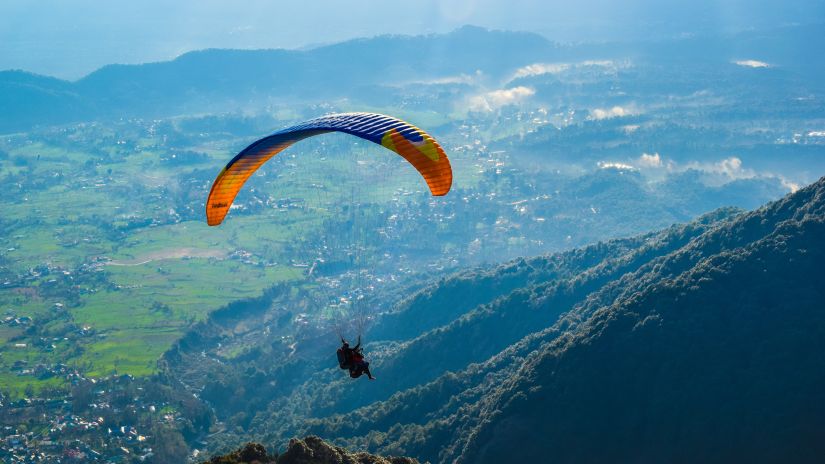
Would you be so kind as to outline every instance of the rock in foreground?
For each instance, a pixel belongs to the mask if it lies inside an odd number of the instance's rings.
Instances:
[[[304,440],[294,439],[290,440],[287,450],[280,456],[268,454],[263,445],[255,443],[248,443],[242,448],[226,455],[214,457],[203,464],[418,464],[417,459],[402,457],[381,457],[362,452],[356,453],[350,453],[346,449],[332,445],[315,436],[308,436]]]

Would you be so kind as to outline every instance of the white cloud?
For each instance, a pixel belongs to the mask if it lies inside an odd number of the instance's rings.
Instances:
[[[586,60],[581,63],[582,66],[607,67],[614,67],[615,63],[610,60]]]
[[[518,78],[546,74],[557,74],[570,68],[570,65],[565,63],[536,63],[534,64],[528,65],[518,69],[510,80],[513,80]]]
[[[468,109],[471,111],[482,112],[489,112],[508,105],[520,102],[535,94],[535,90],[531,88],[522,86],[518,86],[510,89],[505,89],[497,90],[474,96],[469,99]]]
[[[657,153],[650,154],[646,153],[642,153],[640,157],[634,160],[628,160],[627,162],[617,161],[601,161],[596,164],[603,169],[614,169],[636,171],[647,171],[647,174],[653,174],[657,172],[662,175],[665,171],[673,171],[676,165],[671,161],[667,161]]]
[[[689,163],[685,168],[700,170],[706,174],[706,181],[713,183],[723,184],[731,181],[743,179],[770,178],[778,179],[783,186],[790,192],[796,192],[800,187],[798,184],[780,175],[773,174],[768,172],[758,172],[752,169],[744,167],[742,160],[735,156],[727,158],[715,163],[710,164],[706,163]],[[680,172],[686,169],[679,169]]]
[[[621,117],[630,115],[633,113],[628,109],[624,108],[620,106],[615,106],[608,109],[597,108],[590,111],[589,119],[599,120],[612,118],[617,117]]]
[[[776,179],[790,192],[794,192],[801,188],[799,184],[782,176],[766,172],[758,172],[745,166],[742,160],[735,156],[728,157],[715,162],[699,162],[695,161],[680,164],[661,156],[657,151],[652,154],[643,153],[636,159],[621,161],[598,161],[598,167],[602,169],[613,169],[639,171],[651,179],[662,179],[669,174],[682,173],[686,171],[693,170],[701,172],[703,181],[709,185],[723,185],[733,181],[747,179]]]
[[[467,74],[459,74],[461,75],[447,76],[424,80],[412,81],[406,83],[410,84],[436,85],[457,84],[474,84],[475,80],[475,77]]]
[[[766,68],[771,66],[768,63],[756,60],[748,59],[750,60],[738,60],[733,62],[734,64],[745,67],[758,68]]]
[[[714,163],[700,162],[690,162],[675,169],[675,171],[684,171],[690,169],[701,171],[714,178],[718,182],[725,182],[740,179],[748,179],[757,177],[757,174],[754,170],[743,167],[743,161],[736,156],[727,158]]]
[[[784,187],[788,189],[790,193],[794,193],[800,189],[800,184],[796,183],[784,178],[785,177],[780,177],[781,182]]]
[[[722,174],[732,179],[751,178],[756,176],[756,174],[753,170],[743,168],[741,159],[734,157],[729,157],[713,165],[710,171]]]
[[[597,163],[599,168],[604,169],[612,169],[632,171],[636,171],[638,169],[633,166],[628,164],[617,162],[609,162],[601,161]]]
[[[572,69],[587,67],[609,68],[608,71],[615,71],[617,68],[630,66],[628,63],[616,63],[610,60],[587,60],[577,63],[534,63],[517,69],[507,82],[509,82],[519,78],[528,77],[546,74],[559,74]]]
[[[663,167],[663,161],[659,153],[650,154],[644,153],[638,158],[637,165],[642,168],[659,168]]]

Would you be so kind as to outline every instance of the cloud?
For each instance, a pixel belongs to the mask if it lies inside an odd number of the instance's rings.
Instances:
[[[734,157],[729,157],[715,164],[705,171],[718,174],[725,177],[730,180],[766,178],[774,178],[779,180],[782,186],[792,193],[800,189],[799,184],[790,180],[783,176],[764,172],[760,173],[748,168],[744,168],[741,159]]]
[[[510,80],[514,80],[518,78],[547,74],[557,74],[569,69],[571,65],[564,63],[534,63],[517,69],[513,76]]]
[[[406,82],[404,84],[436,85],[461,84],[466,84],[470,85],[475,83],[475,78],[474,76],[462,73],[462,74],[450,76],[445,76],[436,78],[421,80],[417,80]],[[481,74],[480,71],[476,73],[476,77]]]
[[[631,165],[623,163],[617,162],[611,162],[601,161],[597,163],[599,168],[604,169],[611,169],[631,171],[637,171],[637,168]]]
[[[637,165],[641,168],[659,168],[663,167],[663,161],[661,157],[658,153],[651,154],[643,153],[637,161]]]
[[[617,68],[629,66],[629,63],[616,63],[610,60],[588,60],[577,63],[534,63],[517,69],[507,82],[521,78],[541,75],[546,74],[559,74],[572,69],[586,68],[605,68],[609,71],[615,71]]]
[[[590,111],[589,119],[598,120],[627,116],[632,114],[631,110],[619,106],[615,106],[608,109],[597,108]]]
[[[729,157],[713,165],[712,169],[710,170],[727,176],[732,179],[747,178],[754,177],[755,173],[751,170],[747,170],[743,169],[741,159],[734,157]]]
[[[744,167],[741,159],[735,156],[727,158],[715,163],[710,164],[706,163],[689,163],[686,168],[700,170],[705,173],[707,181],[719,183],[725,183],[736,180],[747,179],[778,179],[782,186],[791,192],[795,192],[800,188],[799,184],[788,179],[781,175],[774,174],[767,172],[758,172],[752,169]]]
[[[799,184],[791,181],[780,176],[780,180],[783,186],[783,187],[787,188],[790,192],[791,193],[793,193],[797,191],[801,188]]]
[[[743,162],[740,158],[733,156],[713,162],[703,162],[693,161],[681,164],[661,156],[657,151],[652,154],[642,153],[638,158],[619,161],[600,161],[596,164],[602,169],[614,169],[628,171],[637,171],[652,179],[664,179],[667,175],[682,173],[688,171],[696,171],[701,173],[703,181],[707,184],[716,186],[723,185],[736,180],[761,179],[774,179],[779,181],[783,187],[792,193],[800,188],[799,184],[781,175],[773,174],[769,172],[758,172],[752,169],[745,167]]]
[[[471,97],[467,108],[471,111],[480,112],[489,112],[508,105],[520,102],[535,94],[535,90],[531,88],[522,86],[518,86],[510,89],[502,89],[489,92]]]
[[[689,170],[696,170],[712,176],[721,181],[726,182],[731,180],[753,178],[758,176],[754,170],[744,168],[741,159],[734,157],[726,158],[716,162],[691,162],[681,165],[671,160],[666,159],[657,152],[651,154],[643,152],[638,158],[618,161],[600,161],[596,164],[601,168],[609,168],[645,171],[651,174],[655,172],[662,174],[666,172],[671,173],[683,172]]]
[[[700,162],[694,161],[679,165],[670,161],[665,163],[669,171],[674,172],[681,172],[689,170],[701,171],[708,176],[708,180],[712,180],[723,183],[734,180],[743,179],[750,179],[759,177],[758,173],[752,169],[745,168],[741,159],[737,157],[733,156],[714,162]],[[643,154],[640,160],[644,158],[646,154]]]
[[[611,60],[586,60],[581,63],[582,66],[605,67],[614,67],[615,63]]]
[[[599,168],[606,169],[614,169],[638,171],[644,170],[649,171],[663,170],[672,171],[675,169],[675,164],[671,161],[666,161],[657,153],[650,154],[646,153],[642,153],[640,157],[634,160],[626,162],[616,161],[599,161],[597,164]]]
[[[733,62],[734,64],[745,67],[758,68],[766,68],[771,66],[768,63],[756,60],[748,59],[750,60],[738,60]]]

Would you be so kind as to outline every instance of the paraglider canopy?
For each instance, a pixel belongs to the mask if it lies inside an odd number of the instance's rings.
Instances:
[[[383,146],[403,157],[420,173],[434,196],[443,196],[449,192],[452,182],[452,172],[449,160],[441,146],[429,134],[407,122],[389,116],[373,113],[343,113],[329,115],[309,120],[298,125],[278,131],[251,144],[232,159],[218,175],[213,184],[206,205],[207,223],[211,226],[219,225],[223,221],[240,189],[249,177],[268,160],[291,145],[305,138],[329,132],[344,132]]]

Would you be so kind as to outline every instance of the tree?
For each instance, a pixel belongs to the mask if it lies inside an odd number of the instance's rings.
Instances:
[[[189,448],[179,431],[167,426],[161,425],[156,425],[153,429],[152,437],[153,441],[152,449],[154,453],[151,462],[156,463],[173,463],[186,462],[189,454]]]

